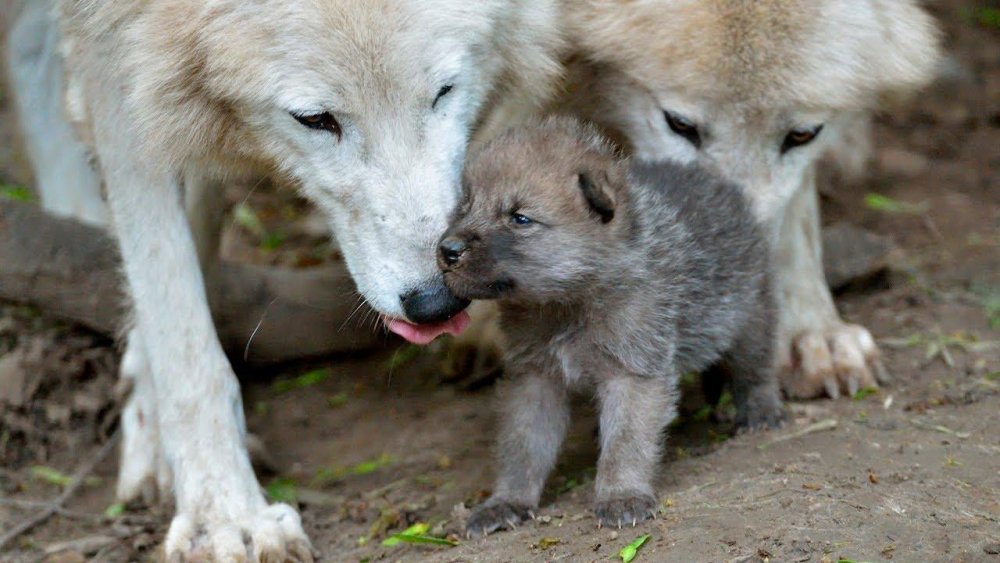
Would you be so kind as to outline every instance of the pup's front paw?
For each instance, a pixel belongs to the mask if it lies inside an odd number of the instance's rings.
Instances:
[[[643,494],[636,495],[598,501],[595,506],[595,512],[599,527],[610,526],[616,526],[620,528],[624,525],[630,525],[634,526],[639,522],[655,517],[657,503],[654,497]]]
[[[753,431],[773,429],[781,427],[787,421],[787,413],[779,401],[777,404],[769,404],[765,407],[749,407],[738,411],[735,420],[735,425],[738,431]]]
[[[782,426],[787,419],[787,414],[776,386],[759,386],[746,400],[743,404],[738,404],[736,410],[735,425],[738,431],[752,431],[772,429]]]
[[[512,529],[525,520],[535,518],[532,508],[525,505],[510,503],[502,501],[488,501],[476,508],[469,517],[466,526],[467,535],[471,537],[479,535],[484,536],[496,531],[506,529]]]
[[[860,389],[888,383],[890,378],[881,361],[878,348],[870,332],[862,326],[843,323],[838,323],[826,330],[808,331],[785,340],[781,345],[786,346],[780,368],[782,387],[789,396],[795,398],[812,398],[825,394],[835,399],[844,394],[853,395]]]
[[[173,519],[165,541],[166,559],[171,563],[206,561],[225,561],[283,563],[311,563],[313,559],[310,543],[303,530],[299,516],[295,510],[284,504],[274,504],[260,511],[231,518],[199,518],[190,514],[179,514]]]

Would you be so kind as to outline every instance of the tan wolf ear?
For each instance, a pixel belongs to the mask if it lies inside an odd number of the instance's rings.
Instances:
[[[933,18],[914,0],[873,0],[871,28],[864,31],[869,36],[862,55],[867,60],[878,103],[892,103],[932,82],[935,77],[942,54],[941,32]]]

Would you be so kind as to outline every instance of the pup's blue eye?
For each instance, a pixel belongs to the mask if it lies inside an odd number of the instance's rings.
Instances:
[[[511,219],[514,224],[520,226],[525,226],[533,224],[535,222],[530,218],[521,214],[516,213],[512,215]]]

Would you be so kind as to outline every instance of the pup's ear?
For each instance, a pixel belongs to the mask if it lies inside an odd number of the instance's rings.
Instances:
[[[615,212],[615,204],[610,194],[610,180],[606,172],[601,172],[594,174],[582,171],[578,176],[579,186],[592,212],[601,219],[602,223],[606,224],[613,220]]]

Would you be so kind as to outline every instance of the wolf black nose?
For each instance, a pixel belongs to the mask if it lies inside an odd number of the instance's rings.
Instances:
[[[422,324],[434,324],[444,322],[463,310],[469,305],[468,300],[458,298],[444,285],[443,280],[437,280],[429,286],[409,292],[401,297],[401,303],[408,319],[413,323]]]
[[[466,241],[458,237],[447,237],[439,244],[439,253],[445,265],[452,266],[458,262],[467,249]]]

